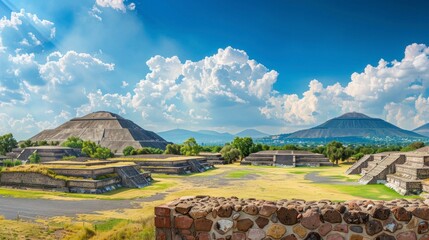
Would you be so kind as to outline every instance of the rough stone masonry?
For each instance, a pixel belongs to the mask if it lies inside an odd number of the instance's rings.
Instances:
[[[184,197],[164,205],[155,208],[156,240],[165,240],[266,240],[271,239],[292,240],[296,239],[315,240],[321,239],[334,240],[348,239],[353,240],[367,240],[371,239],[382,240],[429,240],[429,213],[428,200],[415,199],[411,200],[402,199],[389,201],[381,201],[361,200],[342,202],[333,202],[329,200],[307,201],[296,199],[289,200],[269,201],[253,199],[243,199],[235,197],[226,198],[222,197],[196,196],[194,197]]]

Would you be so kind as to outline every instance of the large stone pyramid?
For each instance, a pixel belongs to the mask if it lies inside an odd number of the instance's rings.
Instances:
[[[98,111],[82,117],[74,118],[54,129],[45,130],[34,136],[29,140],[34,141],[40,141],[45,140],[49,142],[54,141],[64,142],[68,138],[72,136],[78,137],[84,140],[89,140],[97,143],[104,147],[109,147],[113,152],[121,153],[124,148],[128,146],[133,146],[134,148],[151,147],[164,149],[169,142],[168,142],[154,132],[145,130],[133,122],[118,115],[107,111]]]

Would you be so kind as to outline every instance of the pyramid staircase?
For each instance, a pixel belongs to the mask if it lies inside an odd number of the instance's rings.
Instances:
[[[24,149],[17,157],[17,159],[23,161],[27,161],[31,155],[35,152],[37,152],[37,150],[26,150]]]
[[[429,159],[429,154],[414,153],[414,154],[407,155],[406,162],[403,164],[396,166],[396,172],[391,174],[387,174],[387,182],[386,186],[390,187],[399,193],[403,195],[414,194],[420,194],[423,190],[425,184],[423,180],[429,178],[429,166],[426,165],[426,163]]]
[[[385,182],[388,174],[395,173],[396,169],[396,164],[403,164],[405,161],[405,156],[401,154],[391,154],[377,161],[373,161],[368,164],[368,168],[362,170],[363,176],[359,179],[359,183],[364,184],[373,184],[378,183]]]
[[[125,166],[127,167],[123,167],[117,168],[117,172],[120,177],[121,177],[122,181],[122,182],[126,187],[137,188],[141,188],[150,185],[151,180],[150,176],[146,173],[142,173],[139,171],[134,167],[130,166]]]
[[[348,175],[353,174],[357,174],[361,173],[362,169],[368,167],[368,162],[373,161],[374,159],[373,155],[368,155],[370,154],[366,155],[365,155],[356,162],[349,168],[348,167],[347,171],[344,173]]]
[[[193,171],[194,172],[205,172],[206,170],[203,165],[201,165],[199,161],[194,159],[190,160],[188,162],[191,167],[191,168]]]

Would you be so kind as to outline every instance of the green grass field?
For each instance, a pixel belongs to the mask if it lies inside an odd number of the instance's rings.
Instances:
[[[183,176],[160,174],[151,174],[155,180],[152,185],[141,189],[120,189],[108,193],[97,195],[62,193],[37,190],[20,190],[5,188],[0,188],[0,195],[8,197],[36,199],[58,199],[74,201],[93,199],[119,200],[128,199],[145,199],[159,193],[163,194],[160,200],[145,202],[141,203],[141,207],[137,209],[124,209],[120,211],[103,211],[96,214],[84,214],[73,218],[59,217],[43,221],[57,227],[46,232],[40,223],[24,223],[8,220],[0,220],[0,239],[7,239],[11,236],[24,239],[30,235],[37,236],[34,238],[55,239],[60,233],[64,238],[75,239],[130,239],[153,239],[153,207],[168,202],[180,197],[193,195],[234,196],[245,198],[251,197],[270,200],[298,198],[307,200],[330,199],[336,201],[342,201],[367,198],[377,200],[389,200],[399,198],[414,198],[418,196],[402,196],[383,185],[363,185],[355,184],[360,177],[355,175],[349,176],[343,174],[349,165],[337,167],[310,167],[288,168],[249,166],[242,166],[237,164],[219,166],[213,170],[198,174],[192,174]],[[86,222],[85,226],[76,222]]]

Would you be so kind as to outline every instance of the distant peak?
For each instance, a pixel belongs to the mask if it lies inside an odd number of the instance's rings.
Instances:
[[[370,117],[364,114],[356,112],[348,112],[350,113],[346,113],[342,115],[339,117],[337,117],[341,119],[342,118],[370,118]]]

